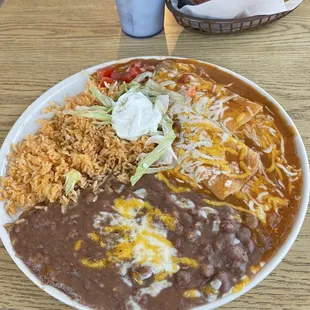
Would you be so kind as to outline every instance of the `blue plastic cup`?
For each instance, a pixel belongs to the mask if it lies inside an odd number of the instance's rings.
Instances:
[[[162,31],[164,23],[164,18],[165,0],[116,0],[116,3],[121,26],[124,33],[129,36],[137,38],[144,38],[154,36],[158,34]]]

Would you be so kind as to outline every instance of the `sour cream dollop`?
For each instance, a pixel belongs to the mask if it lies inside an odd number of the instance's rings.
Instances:
[[[120,138],[132,141],[136,140],[143,135],[150,134],[148,133],[156,132],[162,117],[162,114],[157,105],[154,105],[150,99],[141,92],[133,92],[135,93],[129,91],[121,96],[116,103],[113,109],[112,116],[112,123],[113,127],[117,134]]]

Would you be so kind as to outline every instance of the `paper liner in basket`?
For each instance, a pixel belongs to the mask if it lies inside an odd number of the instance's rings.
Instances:
[[[289,0],[285,2],[284,0],[211,0],[202,4],[196,5],[186,5],[179,9],[177,8],[178,0],[172,0],[173,6],[179,11],[185,14],[190,16],[202,18],[221,19],[227,19],[247,17],[259,15],[267,15],[276,14],[282,12],[289,11],[297,7],[303,0]]]

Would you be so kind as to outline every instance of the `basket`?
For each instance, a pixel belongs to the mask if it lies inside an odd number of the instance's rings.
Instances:
[[[173,15],[178,24],[185,28],[185,29],[206,34],[218,35],[229,34],[250,30],[257,29],[271,24],[286,16],[295,10],[293,10],[284,12],[271,15],[260,15],[249,17],[233,19],[206,19],[195,17],[188,15],[182,13],[174,8],[171,0],[166,0],[167,7]]]

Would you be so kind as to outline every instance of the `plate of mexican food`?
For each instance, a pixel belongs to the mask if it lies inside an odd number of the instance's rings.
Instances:
[[[309,170],[307,156],[302,140],[294,124],[279,103],[257,85],[236,73],[218,66],[185,58],[161,57],[141,57],[105,63],[82,71],[57,84],[29,106],[12,128],[1,149],[1,204],[0,231],[2,240],[10,256],[27,277],[53,297],[77,309],[126,309],[130,310],[155,309],[213,309],[227,303],[243,294],[263,280],[282,260],[297,237],[307,210],[309,194]]]

